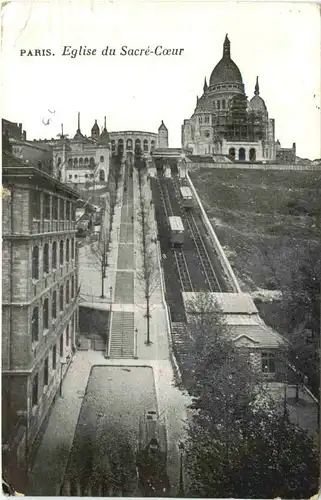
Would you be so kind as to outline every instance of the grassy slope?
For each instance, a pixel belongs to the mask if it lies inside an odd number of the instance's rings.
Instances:
[[[316,216],[300,216],[290,215],[287,204],[293,200],[299,200],[300,205],[315,213],[321,213],[321,172],[295,172],[252,170],[204,169],[191,173],[191,178],[199,194],[206,211],[244,291],[252,291],[258,288],[275,288],[278,282],[289,283],[299,264],[312,248],[320,244],[320,233]],[[270,306],[271,319],[269,323],[276,328],[282,329],[282,321],[277,312],[277,307]]]

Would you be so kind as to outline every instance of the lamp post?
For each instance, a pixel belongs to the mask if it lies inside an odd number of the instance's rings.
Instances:
[[[62,384],[63,380],[62,373],[62,367],[67,364],[67,365],[70,364],[72,356],[70,354],[66,357],[66,361],[60,363],[60,387],[59,394],[61,398],[62,396]]]
[[[111,285],[109,288],[109,321],[108,336],[106,339],[106,345],[105,358],[107,359],[109,358],[108,351],[109,340],[111,332],[111,324],[112,306],[112,294],[113,288]]]
[[[185,447],[183,442],[179,442],[178,446],[180,453],[180,470],[179,485],[179,489],[178,496],[180,497],[184,497],[184,488],[183,469],[183,456]]]
[[[134,359],[138,359],[137,352],[137,342],[138,334],[138,330],[136,327],[135,332],[135,340],[134,338],[135,344],[135,352]]]

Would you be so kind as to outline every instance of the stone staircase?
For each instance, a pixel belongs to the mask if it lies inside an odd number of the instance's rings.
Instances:
[[[111,329],[109,349],[109,356],[114,359],[123,358],[133,358],[135,354],[135,348],[134,341],[135,343],[134,324],[134,312],[124,312],[112,312]]]
[[[193,341],[188,332],[186,323],[182,322],[172,322],[172,333],[173,347],[177,361],[180,366],[181,370],[185,370],[188,371],[191,365],[191,359],[194,346],[193,345]]]

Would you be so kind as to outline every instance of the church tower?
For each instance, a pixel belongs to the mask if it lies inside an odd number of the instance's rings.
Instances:
[[[95,122],[91,130],[91,138],[95,140],[97,140],[98,139],[100,134],[100,130],[96,119]]]
[[[163,121],[163,119],[158,130],[158,147],[161,148],[168,148],[168,130]]]

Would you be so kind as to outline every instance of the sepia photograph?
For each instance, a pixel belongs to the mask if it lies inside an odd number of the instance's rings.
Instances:
[[[320,88],[321,46],[320,4],[305,2],[101,0],[9,0],[1,3],[2,255],[2,359],[1,397],[2,489],[4,496],[75,497],[135,497],[316,499],[320,497],[321,160]]]

